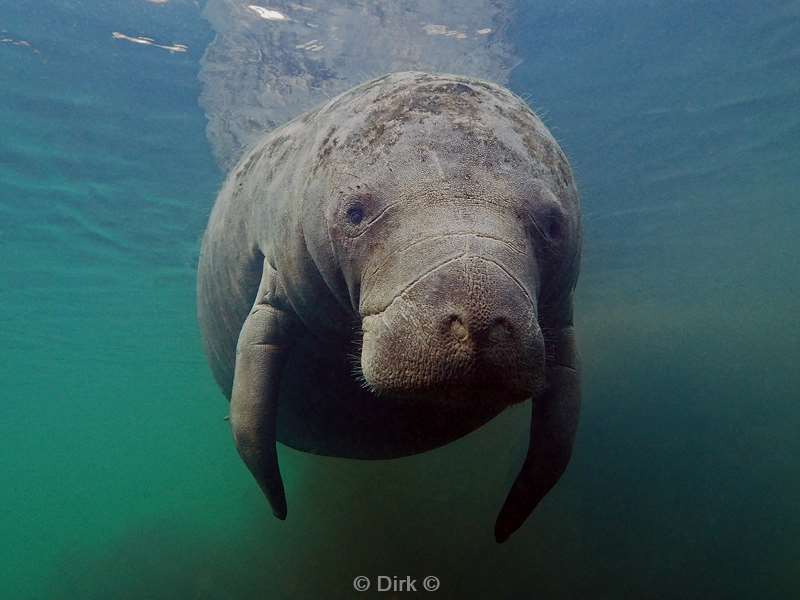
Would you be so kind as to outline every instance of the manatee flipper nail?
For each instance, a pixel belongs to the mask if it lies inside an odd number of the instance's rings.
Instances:
[[[554,342],[554,363],[547,367],[548,390],[533,402],[530,443],[527,456],[498,516],[495,527],[495,540],[501,544],[522,525],[541,500],[558,481],[566,469],[571,457],[580,411],[580,383],[572,327],[561,330]]]
[[[287,512],[285,493],[278,463],[276,440],[279,392],[281,375],[290,348],[295,317],[287,311],[277,308],[269,303],[267,290],[275,283],[269,279],[276,273],[265,263],[264,272],[256,301],[243,326],[238,340],[230,408],[230,421],[237,450],[269,502],[276,517],[283,520]]]

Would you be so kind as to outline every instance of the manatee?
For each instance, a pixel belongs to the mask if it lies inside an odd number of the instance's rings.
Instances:
[[[280,520],[286,518],[287,506],[277,458],[276,440],[304,452],[362,459],[384,459],[418,453],[444,445],[482,426],[508,406],[533,399],[528,452],[495,523],[495,538],[502,543],[517,529],[560,478],[571,457],[580,407],[579,373],[573,324],[573,297],[578,275],[581,243],[579,199],[568,160],[546,127],[523,101],[501,86],[475,78],[420,72],[393,73],[362,84],[265,135],[233,168],[218,195],[204,236],[198,270],[198,316],[209,363],[218,384],[230,401],[230,423],[237,450]]]

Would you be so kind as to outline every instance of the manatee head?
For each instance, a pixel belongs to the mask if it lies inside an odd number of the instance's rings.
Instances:
[[[547,330],[572,290],[577,272],[579,229],[577,196],[567,160],[548,131],[523,101],[501,87],[473,79],[422,74],[399,74],[363,85],[321,109],[316,164],[307,195],[320,206],[306,213],[306,240],[312,256],[341,305],[348,307],[360,329],[358,367],[365,385],[376,394],[448,402],[488,402],[500,408],[539,394],[544,384]]]

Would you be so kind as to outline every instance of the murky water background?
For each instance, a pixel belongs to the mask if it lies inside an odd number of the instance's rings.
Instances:
[[[197,102],[199,59],[212,34],[195,3],[1,2],[0,57],[0,376],[4,390],[0,411],[0,598],[348,598],[354,575],[439,576],[442,598],[792,597],[800,587],[800,348],[798,230],[800,223],[800,3],[796,1],[629,2],[625,0],[520,3],[511,35],[524,61],[512,73],[511,86],[541,113],[572,160],[582,190],[587,238],[577,311],[585,374],[585,405],[575,457],[566,476],[523,530],[504,546],[495,546],[491,530],[525,437],[526,408],[511,411],[459,442],[424,455],[388,462],[356,462],[310,456],[280,448],[291,514],[285,524],[274,521],[231,444],[224,401],[206,367],[194,318],[194,268],[198,242],[222,175],[213,164]],[[188,53],[174,52],[112,38],[114,31],[188,45]]]

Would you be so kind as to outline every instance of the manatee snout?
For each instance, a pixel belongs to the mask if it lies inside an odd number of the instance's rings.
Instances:
[[[532,296],[523,283],[492,257],[465,256],[445,261],[443,265],[435,266],[402,290],[381,310],[363,317],[363,338],[361,368],[366,384],[377,393],[395,396],[427,397],[447,402],[484,402],[503,407],[536,395],[543,386],[544,344]]]

